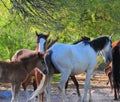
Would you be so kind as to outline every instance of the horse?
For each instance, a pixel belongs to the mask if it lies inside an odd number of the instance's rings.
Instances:
[[[45,59],[45,62],[49,70],[49,74],[47,75],[46,76],[46,80],[44,83],[44,87],[38,86],[37,90],[35,90],[35,91],[31,97],[29,98],[28,102],[29,102],[39,93],[41,93],[47,86],[47,92],[50,92],[49,86],[48,85],[51,81],[51,80],[53,73],[54,69],[56,69],[61,73],[61,77],[60,82],[58,87],[62,96],[62,98],[63,102],[68,102],[68,101],[65,94],[65,84],[67,81],[69,76],[72,75],[77,75],[83,72],[86,72],[86,77],[85,81],[84,90],[83,102],[87,102],[87,94],[88,90],[90,87],[90,80],[91,74],[92,74],[97,63],[97,57],[98,53],[101,53],[105,62],[107,63],[111,61],[112,61],[112,44],[111,46],[112,40],[112,36],[108,37],[106,36],[103,36],[99,37],[90,41],[82,41],[76,44],[72,45],[68,44],[56,43],[51,47],[47,50],[51,52],[51,58],[47,59]],[[48,93],[47,96],[47,102],[50,102],[50,94]],[[91,91],[90,94],[90,101],[92,100],[91,95]],[[81,96],[80,99],[81,101]]]
[[[36,38],[37,42],[36,49],[34,50],[25,49],[21,49],[16,52],[11,59],[12,62],[16,62],[21,61],[21,59],[28,56],[32,54],[36,54],[34,53],[38,52],[39,48],[42,50],[39,52],[43,53],[45,47],[47,47],[47,45],[46,41],[48,38],[50,34],[51,33],[45,34],[41,33],[39,34],[36,32],[35,31],[36,36],[37,40]],[[25,79],[22,83],[22,86],[25,91],[27,87],[31,81],[32,79],[32,84],[35,91],[37,88],[37,87],[42,80],[43,76],[44,76],[42,72],[37,68],[34,68]],[[42,99],[43,95],[43,94],[40,94],[39,97],[40,100],[44,100]],[[49,43],[50,44],[54,43],[57,39],[54,40]],[[35,77],[34,79],[32,78]]]
[[[110,63],[104,70],[105,74],[107,75],[109,80],[108,80],[107,84],[110,82],[111,89],[113,89],[112,76],[112,62],[110,62]],[[120,44],[120,40],[116,40],[118,41],[114,41],[112,44],[112,50],[114,50],[114,48]]]
[[[45,45],[46,47],[46,39],[49,37],[50,33],[46,34],[41,33],[39,34],[36,32],[35,31],[37,44],[35,50],[23,49],[18,50],[13,56],[12,55],[11,61],[16,62],[14,61],[19,61],[23,58],[30,55],[30,54],[34,54],[34,53],[38,52],[40,46],[41,50],[42,53],[44,50]],[[32,78],[32,76],[35,76],[35,73],[38,75],[39,72],[40,74],[40,76],[42,76],[42,72],[41,74],[40,71],[36,72],[34,72],[38,69],[35,69],[34,71],[33,69],[27,78],[22,84],[23,89],[26,90],[27,87]],[[32,82],[34,90],[38,87],[37,86],[36,80],[33,80],[33,84]],[[42,44],[39,44],[40,43]]]
[[[120,43],[116,46],[115,46],[112,52],[113,61],[112,62],[112,70],[113,84],[114,96],[114,100],[118,100],[118,99],[120,96],[120,64],[119,66],[120,62]]]
[[[12,97],[11,102],[18,102],[18,92],[20,88],[21,83],[22,83],[31,71],[36,67],[40,69],[43,73],[46,73],[47,70],[44,63],[43,54],[37,53],[33,53],[35,54],[30,54],[29,56],[25,57],[18,62],[10,62],[0,61],[0,82],[5,83],[11,83],[11,85]]]

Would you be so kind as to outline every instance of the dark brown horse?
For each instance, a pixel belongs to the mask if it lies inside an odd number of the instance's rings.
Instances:
[[[112,74],[113,72],[112,76],[113,74],[113,86],[114,94],[114,98],[116,101],[119,97],[120,99],[120,42],[118,45],[114,47],[113,52],[112,50],[113,56],[112,69]]]
[[[44,72],[45,72],[46,68],[45,70],[46,66],[45,68],[44,64],[41,64],[44,62],[43,55],[42,53],[42,55],[39,53],[35,53],[33,54],[28,55],[30,56],[25,57],[18,62],[10,62],[0,61],[0,82],[5,83],[11,83],[11,85],[12,97],[11,102],[18,102],[18,92],[20,88],[21,83],[25,80],[28,75],[35,67],[40,68],[41,71]]]
[[[107,84],[110,82],[111,89],[113,89],[112,76],[112,61],[104,70],[105,74],[107,75],[109,80],[108,80]],[[120,40],[118,40],[112,43],[112,50],[114,50],[114,48],[120,44]]]

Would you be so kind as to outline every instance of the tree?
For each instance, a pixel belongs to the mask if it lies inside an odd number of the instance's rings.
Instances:
[[[120,19],[120,5],[119,7],[120,1],[118,0],[109,0],[109,2],[106,0],[7,0],[8,1],[7,3],[6,0],[5,0],[1,0],[1,10],[5,10],[0,12],[2,12],[0,20],[1,30],[0,34],[4,34],[1,36],[8,39],[6,35],[10,35],[11,40],[8,42],[11,42],[16,39],[20,39],[21,37],[20,33],[23,34],[22,38],[29,42],[25,44],[21,43],[20,46],[18,41],[18,44],[16,41],[16,46],[19,46],[18,48],[24,48],[24,46],[29,48],[28,43],[32,42],[34,38],[34,36],[31,38],[32,40],[27,39],[27,35],[28,36],[36,31],[35,30],[42,32],[50,32],[51,34],[50,39],[54,39],[58,35],[62,36],[61,37],[58,42],[71,43],[81,38],[82,35],[87,36],[91,38],[92,39],[99,36],[104,35],[111,35],[112,33],[116,34],[113,41],[119,38],[120,27],[119,23],[120,23],[119,17]],[[11,35],[16,32],[16,36]],[[34,44],[29,49],[33,49]],[[10,45],[10,53],[11,53],[11,49],[12,47]],[[16,52],[15,48],[12,49]],[[8,46],[7,42],[5,42],[7,46]],[[5,19],[3,20],[4,17]],[[13,29],[15,30],[10,30]],[[4,16],[5,13],[5,17]]]

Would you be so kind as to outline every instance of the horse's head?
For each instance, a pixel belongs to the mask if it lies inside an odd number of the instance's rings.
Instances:
[[[38,34],[36,31],[37,41],[38,46],[39,45],[38,49],[40,52],[44,52],[45,51],[44,47],[45,49],[45,44],[48,37],[49,37],[50,33],[46,34],[41,34],[43,33]]]
[[[40,71],[41,71],[45,74],[49,73],[48,72],[48,69],[45,64],[44,59],[44,53],[42,53],[38,52],[37,55],[38,53],[38,58],[39,58],[37,62],[36,67],[40,69]]]
[[[100,52],[102,55],[106,63],[108,63],[112,61],[112,43],[111,39],[113,38],[110,37],[105,37],[105,41],[106,39],[105,43],[106,42],[104,47]]]

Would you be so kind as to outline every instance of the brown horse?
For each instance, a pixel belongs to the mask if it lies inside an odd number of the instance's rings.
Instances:
[[[112,61],[104,70],[105,74],[107,75],[109,80],[108,80],[107,84],[110,82],[111,89],[113,89],[112,76]],[[112,43],[112,50],[114,50],[114,48],[120,44],[120,40],[118,40]]]
[[[51,33],[45,34],[41,34],[43,33],[38,34],[36,31],[37,42],[36,49],[34,50],[25,49],[21,49],[16,52],[11,59],[12,62],[16,62],[21,61],[21,59],[30,55],[31,54],[36,54],[34,53],[38,52],[39,48],[39,43],[41,39],[46,41],[50,34]],[[37,87],[41,81],[43,76],[43,74],[38,68],[34,68],[29,74],[28,76],[24,81],[23,83],[22,81],[22,86],[25,91],[27,87],[29,85],[30,83],[32,79],[32,84],[35,91]],[[47,43],[45,41],[43,44],[43,48],[47,47]],[[52,41],[51,40],[51,44],[55,42],[56,40]],[[39,95],[40,98],[43,96]],[[33,78],[34,77],[36,78]]]
[[[11,83],[12,95],[12,97],[11,102],[18,102],[18,92],[20,88],[21,83],[24,82],[24,81],[28,75],[35,67],[40,68],[41,71],[44,72],[46,71],[45,67],[46,68],[43,63],[44,61],[43,56],[44,55],[39,53],[35,53],[33,54],[28,55],[30,56],[25,57],[18,62],[10,62],[0,61],[0,82],[5,83]]]
[[[120,99],[120,43],[116,46],[115,46],[112,52],[113,61],[112,62],[112,70],[113,84],[114,96],[114,100],[116,100]]]
[[[41,38],[45,39],[45,40],[49,37],[49,33],[47,34],[46,35],[41,33],[39,35],[36,31],[36,36],[37,40],[36,38],[37,42],[36,49],[34,50],[25,49],[21,49],[16,52],[11,59],[11,61],[15,62],[16,61],[20,61],[21,59],[22,58],[23,58],[30,55],[30,54],[34,54],[34,53],[38,52],[39,48],[39,44],[37,43],[39,43]],[[35,76],[35,72],[36,74],[35,70],[32,70],[27,78],[22,84],[24,90],[26,90],[27,87],[30,82],[31,82],[32,76]],[[35,91],[36,87],[37,89],[36,80],[33,80],[33,83],[32,83]],[[46,46],[45,43],[44,46]],[[42,73],[41,74],[42,76]]]

